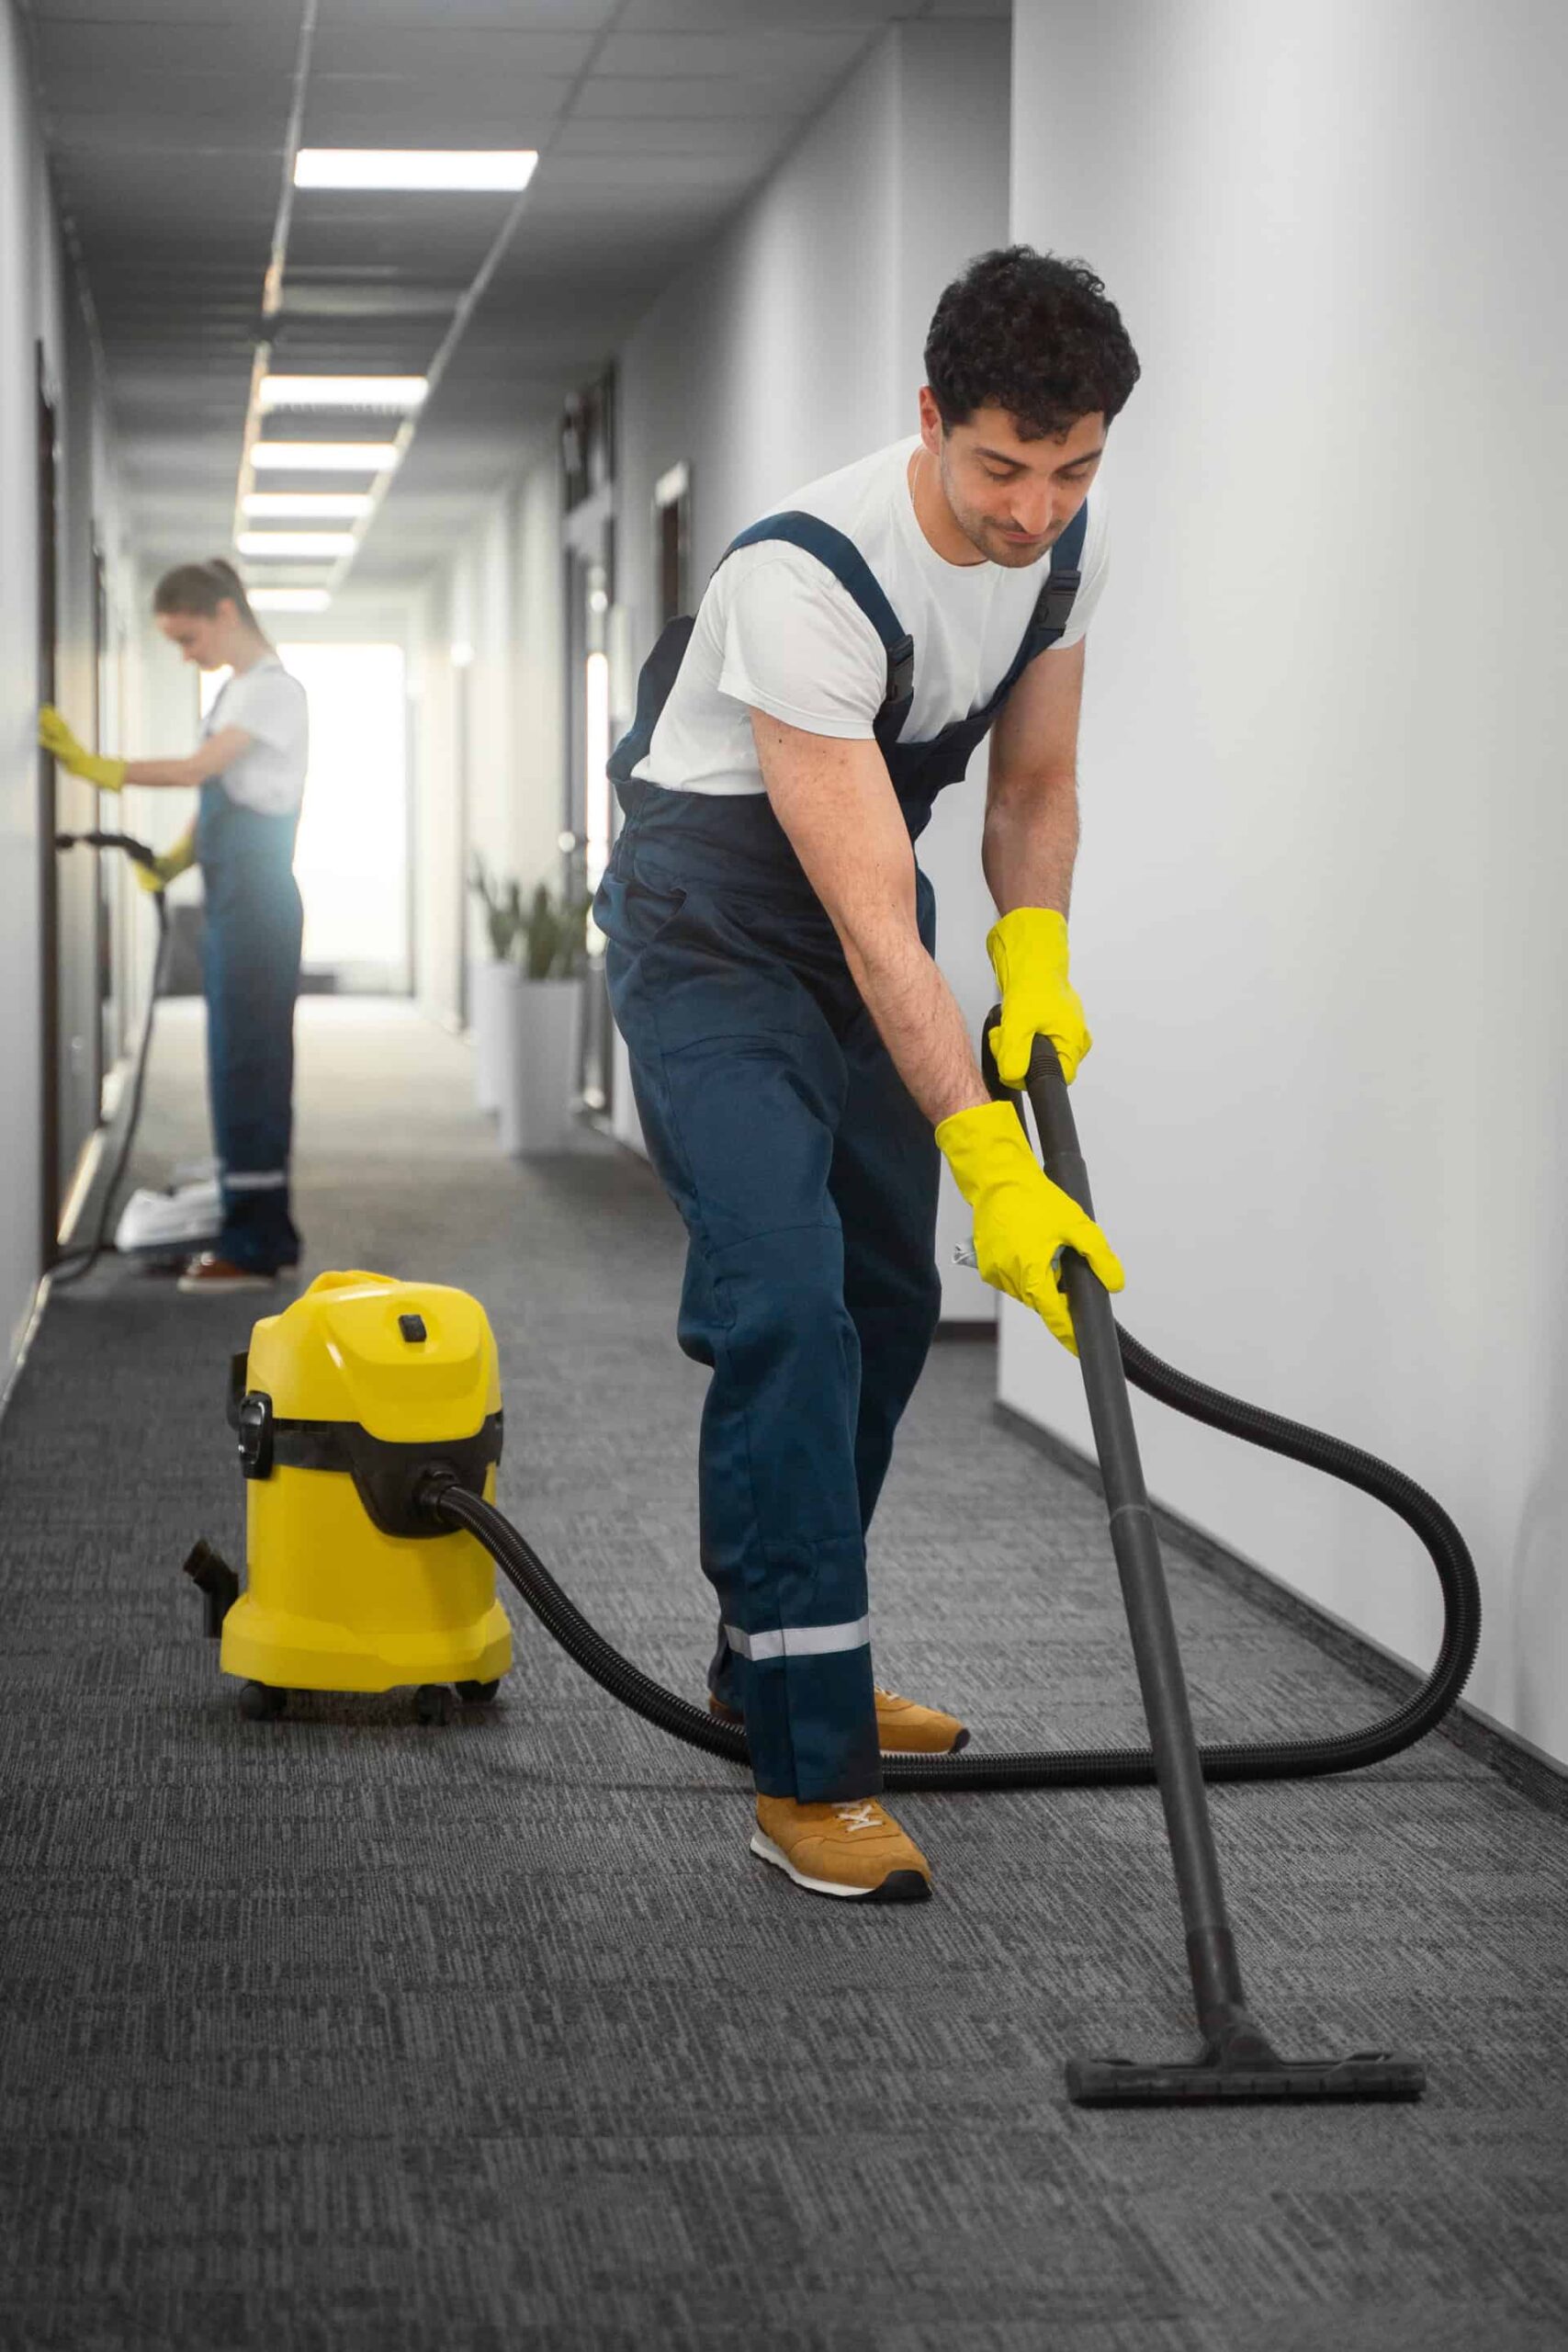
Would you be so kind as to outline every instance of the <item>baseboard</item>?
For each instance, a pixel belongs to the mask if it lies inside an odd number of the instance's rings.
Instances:
[[[28,1306],[11,1336],[10,1356],[0,1388],[0,1424],[3,1422],[24,1368],[46,1304],[46,1286],[41,1279],[34,1284]]]
[[[1160,1537],[1260,1609],[1290,1624],[1373,1687],[1399,1702],[1408,1698],[1424,1679],[1358,1630],[1281,1583],[1272,1574],[1151,1498],[1151,1506]],[[1521,1795],[1558,1818],[1568,1818],[1568,1769],[1462,1699],[1435,1734],[1474,1758]],[[1082,1451],[998,1399],[992,1408],[998,1419],[1080,1482],[1103,1497],[1103,1483],[1098,1464]]]

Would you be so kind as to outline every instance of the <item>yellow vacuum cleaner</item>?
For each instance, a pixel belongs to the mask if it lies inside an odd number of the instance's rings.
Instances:
[[[221,1632],[220,1668],[243,1679],[241,1710],[254,1720],[282,1714],[289,1690],[376,1691],[413,1685],[420,1719],[442,1723],[455,1711],[450,1688],[470,1704],[490,1702],[512,1662],[510,1623],[496,1599],[494,1563],[473,1534],[442,1526],[413,1508],[413,1490],[434,1467],[492,1502],[502,1433],[497,1348],[483,1307],[463,1291],[356,1271],[323,1273],[285,1311],[255,1324],[249,1350],[231,1363],[230,1408],[247,1488],[246,1589],[209,1546],[199,1544],[185,1566],[207,1595],[209,1632]]]

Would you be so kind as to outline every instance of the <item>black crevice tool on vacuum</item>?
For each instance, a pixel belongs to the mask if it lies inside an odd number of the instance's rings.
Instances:
[[[1065,2067],[1069,2097],[1081,2105],[1209,2104],[1248,2100],[1418,2099],[1427,2084],[1423,2067],[1412,2057],[1393,2052],[1362,2052],[1338,2059],[1288,2059],[1278,2054],[1248,2006],[1224,1899],[1202,1772],[1156,1528],[1144,1481],[1111,1298],[1086,1261],[1065,1251],[1060,1276],[1070,1308],[1177,1883],[1201,2047],[1192,2062],[1145,2063],[1108,2056],[1071,2058]],[[1058,1059],[1050,1041],[1037,1038],[1026,1083],[1046,1174],[1093,1216],[1089,1185]],[[992,1093],[1020,1104],[998,1079],[989,1040],[995,1012],[987,1025],[984,1067]]]
[[[204,1598],[204,1632],[209,1638],[220,1639],[227,1612],[240,1596],[239,1576],[205,1539],[198,1539],[181,1566],[184,1573],[190,1577]]]

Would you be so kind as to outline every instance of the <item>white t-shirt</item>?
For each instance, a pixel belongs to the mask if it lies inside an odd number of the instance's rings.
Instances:
[[[214,700],[201,729],[202,741],[230,727],[244,729],[254,741],[216,778],[232,802],[268,815],[288,814],[301,803],[308,757],[308,704],[304,689],[275,655],[268,655],[244,672],[232,673]]]
[[[704,594],[682,666],[635,776],[671,788],[714,795],[755,794],[764,790],[747,708],[760,707],[801,730],[843,739],[869,740],[887,689],[886,654],[878,632],[821,560],[786,542],[766,541],[738,550],[719,567]],[[801,510],[831,523],[859,548],[914,645],[914,695],[900,740],[924,741],[988,701],[1013,661],[1049,571],[1049,552],[1027,567],[951,563],[931,548],[916,516],[907,473],[919,436],[908,436],[781,500],[775,511]],[[1084,638],[1109,568],[1104,500],[1097,485],[1089,500],[1079,588],[1061,648]]]

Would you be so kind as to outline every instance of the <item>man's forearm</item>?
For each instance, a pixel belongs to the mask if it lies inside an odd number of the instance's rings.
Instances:
[[[850,937],[843,941],[849,968],[906,1087],[933,1126],[953,1114],[989,1101],[962,1012],[938,967],[912,930],[905,934],[880,937],[874,945],[864,949]]]
[[[1054,908],[1065,917],[1070,912],[1070,894],[1079,839],[1078,806],[1076,779],[1070,775],[1031,787],[1000,792],[987,805],[982,844],[983,871],[999,915],[1021,906]]]

